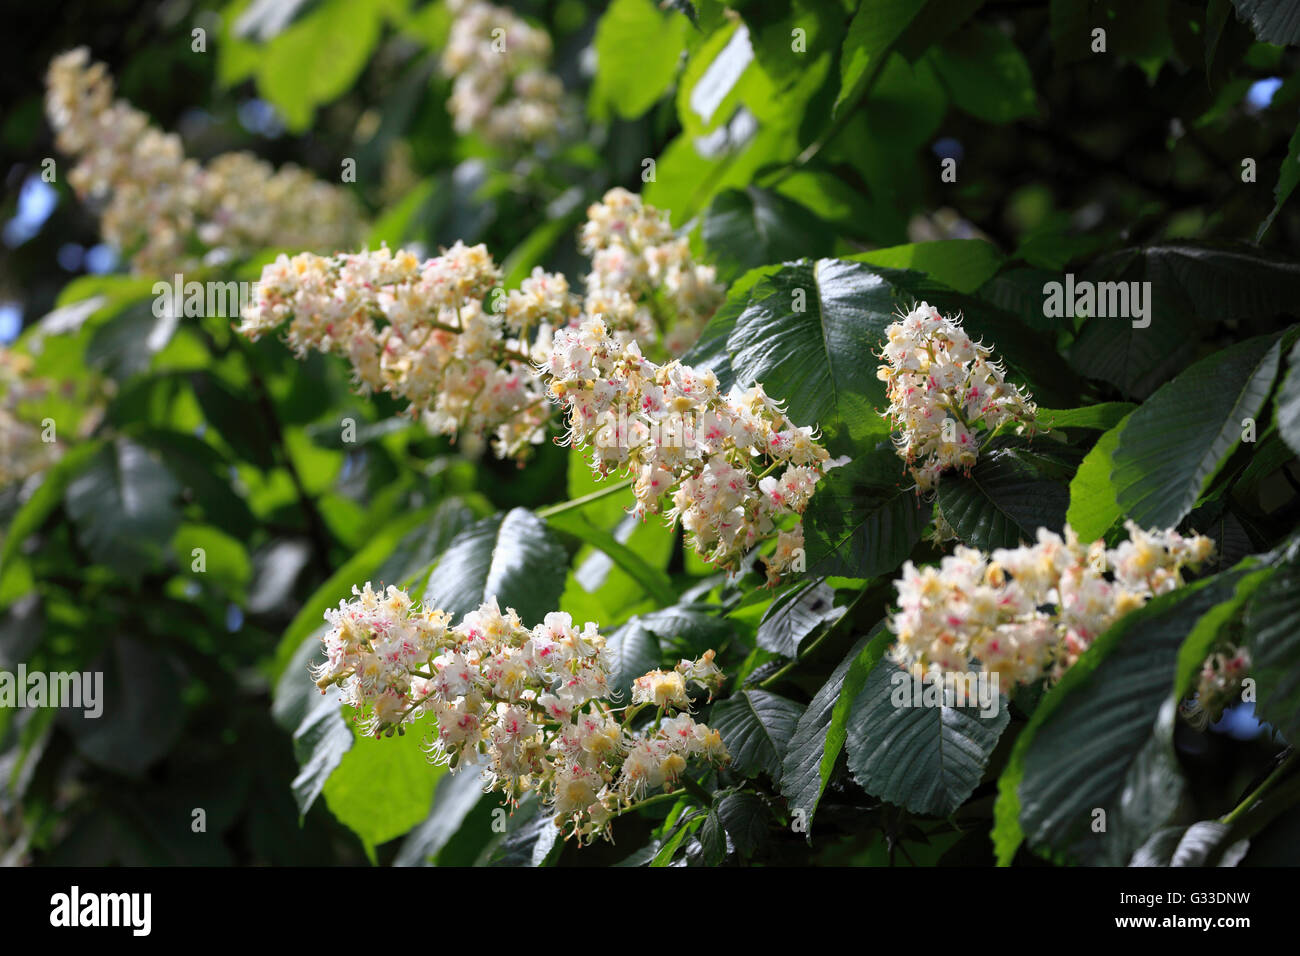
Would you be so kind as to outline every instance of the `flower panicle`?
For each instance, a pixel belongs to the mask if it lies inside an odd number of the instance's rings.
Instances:
[[[323,637],[324,659],[311,670],[321,692],[337,685],[343,701],[355,709],[367,735],[393,735],[423,718],[433,718],[435,728],[425,746],[432,762],[483,773],[488,790],[499,792],[513,805],[527,792],[537,792],[566,833],[584,842],[609,834],[609,821],[656,789],[677,785],[693,759],[720,766],[730,759],[719,733],[692,718],[688,682],[715,693],[724,682],[711,651],[668,672],[653,671],[634,682],[633,703],[656,702],[659,716],[636,730],[617,720],[607,644],[594,622],[577,627],[568,613],[551,612],[536,627],[526,628],[515,611],[491,599],[453,625],[451,616],[438,609],[423,609],[398,587],[375,591],[369,582],[324,615],[330,627]]]

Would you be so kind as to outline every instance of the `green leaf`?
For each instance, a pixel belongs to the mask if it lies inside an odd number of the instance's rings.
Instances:
[[[1300,127],[1299,125],[1289,141],[1287,154],[1280,167],[1278,179],[1274,189],[1275,205],[1262,223],[1255,238],[1256,243],[1261,241],[1283,206],[1287,202],[1300,180]]]
[[[1123,317],[1097,315],[1085,321],[1070,351],[1070,362],[1082,375],[1112,383],[1130,396],[1145,397],[1194,358],[1198,341],[1221,323],[1236,320],[1256,320],[1295,312],[1295,288],[1300,279],[1300,262],[1242,243],[1182,242],[1122,250],[1098,259],[1081,276],[1089,282],[1150,283],[1149,287],[1139,285],[1146,317],[1137,327]],[[1118,297],[1113,311],[1108,293],[1107,312],[1124,310]],[[1067,302],[1066,314],[1073,316],[1073,306]]]
[[[738,21],[713,33],[693,52],[679,83],[677,95],[678,118],[688,135],[697,136],[715,129],[719,123],[729,121],[736,107],[747,92],[771,92],[771,84],[755,63],[748,28]]]
[[[1188,826],[1173,826],[1160,829],[1137,851],[1129,865],[1135,867],[1202,867],[1213,866],[1228,867],[1235,866],[1245,857],[1250,845],[1248,840],[1240,840],[1229,843],[1232,828],[1216,820],[1198,822]]]
[[[743,190],[733,189],[717,194],[702,223],[702,238],[720,268],[720,279],[726,281],[759,266],[831,253],[833,245],[833,235],[815,214],[792,200],[754,186],[748,186]]]
[[[496,867],[516,867],[523,866],[538,867],[555,865],[565,845],[565,841],[559,838],[560,833],[551,816],[539,808],[535,800],[530,800],[527,805],[532,812],[528,816],[518,810],[507,823],[508,830],[500,845],[490,852],[489,865]]]
[[[1054,482],[1044,480],[1012,449],[998,449],[981,457],[968,476],[959,474],[945,474],[938,485],[937,500],[941,514],[964,544],[986,551],[1035,542],[1040,526],[1056,532],[1062,531],[1068,506],[1068,493],[1064,487]]]
[[[1105,834],[1092,833],[1093,809],[1106,807],[1110,816],[1121,798],[1130,768],[1147,749],[1158,715],[1173,693],[1180,647],[1206,614],[1231,596],[1243,573],[1234,570],[1160,596],[1120,620],[1097,639],[1038,704],[1027,727],[1022,729],[999,781],[999,796],[995,811],[994,841],[999,864],[1009,865],[1022,840],[1087,859],[1117,855],[1117,840],[1107,847]],[[1216,617],[1207,623],[1217,627],[1221,620]]]
[[[596,118],[608,118],[612,113],[624,119],[633,119],[644,113],[662,97],[674,80],[690,26],[685,16],[673,11],[662,11],[650,0],[614,0],[600,18],[595,34],[596,72],[589,98],[589,110]]]
[[[440,777],[432,808],[427,818],[407,836],[393,861],[395,866],[423,866],[435,861],[440,851],[460,829],[484,795],[484,780],[478,767],[469,766],[456,772],[446,773]]]
[[[922,694],[922,684],[890,658],[882,657],[875,665],[850,707],[846,745],[849,768],[855,780],[869,793],[916,813],[941,816],[952,812],[967,799],[979,783],[998,739],[1010,720],[1005,698],[991,703],[993,714],[983,714],[977,700],[974,706],[917,706],[914,698]],[[969,693],[977,693],[973,683]]]
[[[1300,456],[1300,341],[1291,350],[1287,359],[1288,371],[1277,392],[1274,402],[1276,426],[1283,439],[1292,452]]]
[[[920,539],[930,510],[924,500],[911,488],[900,459],[889,441],[831,471],[818,487],[809,504],[804,520],[806,557],[809,573],[846,575],[867,578],[892,572],[905,560]]]
[[[103,442],[93,440],[84,444],[75,446],[45,472],[40,484],[9,522],[0,551],[0,580],[7,578],[20,556],[20,550],[28,538],[37,531],[58,507],[69,484],[81,470],[96,461]]]
[[[757,647],[788,657],[797,657],[799,645],[811,634],[842,616],[845,610],[834,606],[834,589],[821,581],[812,581],[791,591],[772,602],[759,623],[756,636]]]
[[[1066,520],[1084,542],[1092,541],[1102,537],[1121,515],[1116,489],[1111,479],[1114,453],[1119,444],[1121,434],[1130,416],[1125,416],[1119,423],[1104,433],[1085,457],[1070,484],[1070,497]]]
[[[945,239],[888,247],[846,257],[853,260],[888,268],[921,272],[959,292],[970,293],[979,288],[997,272],[1003,260],[996,248],[983,239]]]
[[[718,814],[714,808],[710,808],[699,831],[699,839],[701,847],[702,862],[706,866],[715,867],[720,865],[726,858],[728,851],[728,843],[727,834]]]
[[[1114,429],[1136,407],[1132,403],[1122,402],[1109,402],[1073,409],[1059,410],[1039,408],[1037,412],[1037,422],[1043,429],[1068,428],[1075,428],[1099,430],[1105,432]]]
[[[652,566],[639,554],[626,545],[618,541],[613,534],[598,527],[582,514],[577,512],[567,512],[546,517],[548,525],[558,531],[570,534],[602,552],[641,585],[647,595],[660,604],[672,604],[678,599],[671,581],[665,572]]]
[[[293,748],[300,770],[290,786],[301,816],[305,816],[354,742],[353,731],[343,717],[341,704],[336,691],[325,695],[314,695],[300,723],[293,734]],[[297,679],[310,688],[306,675],[294,673],[281,680]]]
[[[190,382],[205,419],[230,447],[238,458],[250,462],[265,471],[275,465],[274,443],[262,412],[257,403],[252,399],[238,394],[215,375],[207,372],[198,372],[190,375]]]
[[[718,610],[706,605],[681,604],[637,615],[633,620],[640,626],[656,635],[660,640],[661,647],[680,657],[698,657],[706,650],[719,648],[733,636],[733,627],[727,620],[718,616]]]
[[[785,756],[781,787],[790,807],[806,814],[806,838],[811,840],[811,824],[822,794],[830,779],[846,739],[852,704],[866,680],[893,640],[893,635],[882,624],[860,638],[813,698],[797,723]]]
[[[66,724],[80,754],[92,763],[132,777],[138,777],[173,748],[184,728],[185,707],[181,697],[182,671],[170,655],[131,637],[117,636],[110,640],[104,653],[86,669],[103,675],[96,705],[101,712],[94,718],[79,709],[65,712]]]
[[[420,181],[373,223],[367,238],[367,247],[374,248],[386,243],[395,248],[402,246],[413,233],[418,225],[423,211],[430,205],[441,183],[435,176]]]
[[[783,770],[783,762],[797,723],[804,711],[804,706],[781,696],[762,690],[746,690],[714,705],[709,722],[710,726],[719,732],[732,758],[732,769],[748,777],[765,772],[779,787]]]
[[[1111,477],[1121,509],[1143,527],[1173,527],[1188,513],[1240,440],[1245,417],[1257,417],[1272,386],[1278,367],[1280,340],[1270,335],[1245,341],[1199,361],[1157,391],[1130,416],[1120,434]]]
[[[201,582],[206,582],[208,576],[224,591],[237,597],[242,596],[252,574],[252,565],[244,545],[237,539],[212,526],[196,524],[185,524],[177,532],[172,542],[173,551],[183,574],[188,575]],[[203,571],[194,571],[194,565],[199,556],[194,553],[201,549],[203,561]]]
[[[1300,566],[1293,559],[1277,569],[1274,575],[1260,587],[1247,606],[1245,627],[1246,645],[1251,655],[1251,674],[1258,686],[1258,710],[1261,717],[1276,726],[1285,738],[1293,741],[1300,738]]]
[[[496,598],[502,608],[513,607],[527,626],[540,623],[546,614],[557,609],[564,585],[568,557],[543,520],[526,509],[516,509],[486,518],[456,536],[431,572],[424,596],[425,606],[439,608],[458,618],[476,609],[484,602]]]
[[[847,105],[852,105],[869,85],[895,42],[920,11],[922,4],[912,0],[881,0],[875,3],[862,3],[850,24],[844,42],[840,60],[841,79],[840,88],[834,107],[837,113]]]
[[[380,34],[381,19],[379,6],[371,0],[323,0],[312,11],[273,39],[263,52],[257,79],[260,92],[281,111],[289,130],[302,133],[310,124],[316,108],[335,99],[350,88],[368,61]]]
[[[726,344],[736,379],[742,383],[761,382],[770,395],[786,402],[789,418],[798,425],[819,426],[843,448],[883,429],[872,405],[885,402],[872,354],[895,315],[891,285],[866,265],[835,259],[814,261],[803,260],[757,281],[746,306],[737,317]]]
[[[1260,41],[1281,46],[1300,46],[1300,9],[1293,4],[1271,0],[1232,0],[1239,18],[1249,22],[1256,36]]]
[[[797,75],[795,85],[778,94],[775,86],[755,61],[744,24],[718,30],[696,48],[678,86],[677,109],[683,131],[659,153],[654,178],[643,189],[644,201],[671,212],[672,223],[679,226],[691,220],[717,193],[729,187],[740,188],[749,185],[766,165],[792,161],[803,146],[799,133],[806,105],[822,87],[830,67],[830,54],[813,57]]]
[[[433,718],[426,718],[407,728],[403,735],[378,739],[357,734],[354,742],[325,782],[321,794],[335,817],[356,833],[372,857],[377,846],[406,833],[426,818],[439,779],[447,768],[430,765],[423,741],[432,732]]]
[[[767,841],[770,813],[765,802],[756,794],[745,792],[729,793],[718,801],[715,808],[716,815],[742,857],[749,858]]]
[[[734,4],[750,31],[750,40],[757,59],[764,72],[783,90],[797,81],[810,58],[838,51],[849,17],[841,3],[836,0],[792,0],[784,4],[770,4],[758,2],[742,2]]]
[[[195,435],[161,429],[132,427],[130,436],[142,445],[157,452],[169,470],[178,480],[191,500],[199,506],[207,520],[242,538],[251,534],[256,525],[256,521],[245,500],[232,489],[229,478],[230,460],[214,447]]]
[[[609,683],[610,688],[625,700],[630,699],[633,681],[659,666],[661,654],[659,643],[655,635],[633,619],[622,626],[609,636],[606,647]]]
[[[728,386],[736,380],[727,349],[727,341],[735,326],[736,320],[748,305],[751,290],[763,279],[781,270],[779,266],[764,266],[749,271],[732,283],[725,300],[708,322],[695,343],[682,359],[683,363],[698,368],[708,368],[714,371],[723,385]],[[573,497],[573,489],[571,485],[569,496]]]
[[[930,57],[956,106],[979,119],[995,123],[1004,123],[1037,115],[1036,97],[1032,73],[1024,57],[1009,37],[992,25],[976,21],[945,40],[941,46],[931,52]]]
[[[118,438],[97,451],[91,461],[66,485],[65,506],[77,527],[79,539],[96,561],[113,567],[124,576],[136,579],[158,560],[180,524],[180,513],[175,500],[180,492],[179,485],[157,457],[142,446],[125,438]]]

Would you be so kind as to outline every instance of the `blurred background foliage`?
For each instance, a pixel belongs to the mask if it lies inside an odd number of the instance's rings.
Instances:
[[[155,337],[148,277],[131,277],[63,176],[44,182],[41,161],[58,155],[44,116],[42,80],[52,55],[82,44],[111,67],[122,95],[202,158],[239,148],[335,182],[351,159],[373,246],[483,242],[503,261],[511,287],[537,263],[577,278],[586,270],[573,237],[588,204],[620,184],[671,214],[726,282],[767,263],[952,238],[985,238],[1002,254],[974,267],[970,290],[1045,334],[1040,290],[1067,269],[1100,268],[1167,279],[1169,289],[1228,260],[1112,258],[1126,246],[1194,241],[1199,251],[1257,239],[1263,256],[1291,254],[1300,239],[1300,205],[1283,203],[1296,183],[1300,75],[1294,21],[1273,21],[1244,0],[1054,0],[1042,3],[918,0],[913,4],[796,0],[792,3],[629,0],[511,4],[554,38],[554,68],[577,105],[570,130],[554,144],[515,154],[454,133],[446,105],[451,85],[436,66],[451,20],[442,3],[413,0],[252,0],[148,3],[72,0],[13,8],[4,38],[0,339],[22,343],[55,387],[27,410],[56,420],[68,446],[59,464],[1,489],[0,665],[104,671],[108,704],[99,722],[53,711],[0,711],[0,863],[417,863],[434,847],[440,863],[514,858],[510,835],[484,846],[491,807],[439,782],[415,740],[354,743],[331,716],[311,722],[316,697],[302,670],[321,612],[360,580],[420,581],[456,534],[498,511],[543,505],[591,490],[590,479],[567,451],[545,444],[527,472],[428,435],[386,398],[354,395],[342,364],[315,355],[301,363],[273,338],[252,345],[234,336],[229,318],[202,317]],[[565,609],[612,626],[653,608],[656,581],[687,595],[708,573],[655,523],[633,528],[610,502],[559,533],[575,570],[554,569]],[[1143,398],[1195,356],[1249,332],[1252,315],[1217,316],[1200,297],[1184,293],[1201,324],[1141,367],[1117,366],[1104,338],[1073,329],[1057,338],[1094,399]],[[818,842],[819,862],[887,862],[909,836],[913,862],[984,860],[988,848],[948,832],[934,842],[884,805],[858,840]],[[1202,761],[1206,781],[1249,778],[1252,760],[1225,736]],[[612,532],[650,565],[640,581],[583,542]],[[642,846],[652,822],[627,821],[625,848]],[[255,280],[274,249],[227,272]],[[1107,53],[1088,52],[1095,24],[1107,26]],[[794,29],[806,32],[806,53],[790,58]],[[585,862],[619,859],[618,851],[598,847]],[[346,418],[357,423],[357,443],[339,438]],[[206,573],[191,571],[195,547],[206,551]],[[942,180],[942,160],[956,159],[957,181]],[[206,811],[206,834],[192,832],[194,809]],[[1244,158],[1257,163],[1254,182],[1242,182]]]

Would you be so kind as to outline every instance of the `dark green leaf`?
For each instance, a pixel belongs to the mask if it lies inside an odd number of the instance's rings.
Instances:
[[[945,474],[939,484],[937,499],[941,514],[964,544],[987,551],[1035,542],[1040,526],[1058,532],[1062,531],[1069,502],[1068,492],[1062,485],[1041,479],[1013,450],[1004,449],[984,454],[968,475]]]
[[[125,576],[137,577],[158,560],[181,522],[176,500],[181,488],[158,458],[142,446],[125,438],[118,438],[95,453],[93,460],[68,484],[65,499],[67,509],[77,526],[80,539],[95,560],[114,567]]]
[[[1173,527],[1188,514],[1241,437],[1244,419],[1258,417],[1277,372],[1280,343],[1275,337],[1267,336],[1245,341],[1199,361],[1156,392],[1127,419],[1114,452],[1112,478],[1120,508],[1143,527]]]
[[[845,742],[851,705],[894,637],[880,625],[858,641],[816,694],[799,720],[785,755],[781,789],[791,809],[804,811],[807,838],[811,839],[812,820]]]
[[[803,206],[783,196],[750,185],[743,190],[728,190],[716,196],[702,223],[702,238],[721,268],[720,277],[726,281],[756,267],[832,252],[833,236],[824,223]]]
[[[917,698],[924,700],[921,684],[889,657],[882,657],[875,665],[850,707],[846,745],[849,770],[866,792],[916,813],[941,816],[952,812],[967,799],[979,783],[992,752],[1009,720],[1005,699],[995,698],[989,703],[992,713],[983,713],[979,699],[969,706],[917,706]],[[968,694],[978,693],[973,681]]]
[[[710,726],[719,732],[732,758],[732,769],[749,777],[764,772],[779,786],[786,752],[798,721],[804,710],[804,706],[781,696],[762,690],[746,690],[716,704],[710,716]]]
[[[456,537],[431,572],[424,598],[425,606],[440,608],[458,618],[471,611],[495,597],[503,608],[513,606],[528,627],[540,623],[546,614],[556,609],[563,590],[568,561],[563,549],[541,519],[525,509],[517,508],[509,512],[485,518]]]
[[[805,545],[808,570],[816,574],[833,574],[867,578],[891,572],[901,564],[919,540],[930,510],[925,501],[911,488],[902,463],[890,442],[882,442],[874,449],[859,454],[848,465],[832,470],[819,486],[805,514]]]

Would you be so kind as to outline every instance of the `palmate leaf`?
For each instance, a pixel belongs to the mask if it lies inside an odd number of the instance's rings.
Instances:
[[[1195,363],[1160,389],[1131,414],[1123,428],[1113,454],[1114,465],[1111,476],[1122,511],[1144,527],[1173,527],[1186,516],[1241,438],[1244,419],[1257,417],[1271,388],[1278,366],[1281,341],[1272,335],[1245,341]]]
[[[1109,817],[1124,812],[1118,805],[1134,780],[1150,782],[1151,773],[1130,778],[1134,765],[1142,762],[1155,773],[1169,770],[1150,743],[1157,720],[1177,688],[1181,646],[1213,608],[1232,597],[1245,572],[1235,569],[1159,597],[1119,621],[1096,640],[1037,706],[1027,727],[1018,736],[1008,764],[1000,778],[993,836],[999,863],[1009,865],[1023,840],[1042,848],[1088,860],[1127,858],[1118,841],[1092,831],[1095,809],[1106,809]],[[1169,805],[1161,800],[1147,801],[1146,833],[1140,833],[1131,797],[1128,806],[1126,840],[1134,850],[1165,820],[1158,817]],[[1217,614],[1207,621],[1198,642],[1223,622]]]
[[[1277,569],[1273,577],[1261,586],[1247,606],[1245,627],[1246,645],[1251,655],[1251,675],[1257,682],[1259,715],[1278,729],[1287,740],[1300,740],[1300,564],[1291,560]]]
[[[599,118],[607,118],[612,112],[625,119],[638,117],[655,104],[671,85],[676,73],[690,23],[686,17],[674,12],[661,10],[650,0],[615,0],[601,17],[595,33],[596,72],[589,100],[590,112]]]
[[[1001,255],[993,245],[980,239],[946,239],[912,243],[873,250],[853,255],[850,259],[894,270],[909,270],[922,273],[960,293],[973,293],[997,273],[1003,260]]]
[[[887,0],[875,4],[863,5],[856,13],[845,36],[841,59],[841,83],[835,106],[837,112],[855,102],[879,70],[891,48],[920,11],[921,5],[911,0]]]
[[[844,746],[851,707],[867,678],[894,638],[881,623],[858,641],[815,695],[798,722],[785,754],[781,789],[790,807],[806,814],[806,838],[811,839],[812,819]]]
[[[1198,822],[1189,826],[1175,826],[1163,828],[1152,835],[1133,857],[1129,865],[1135,867],[1196,867],[1213,866],[1228,867],[1235,866],[1244,858],[1250,847],[1248,839],[1228,843],[1232,828],[1216,820]]]
[[[453,540],[432,570],[424,596],[424,605],[442,609],[457,618],[478,608],[482,603],[495,597],[502,608],[514,607],[527,627],[540,623],[546,614],[556,609],[563,590],[568,557],[544,521],[525,509],[517,508],[509,512],[485,518],[461,533]]]
[[[79,539],[95,560],[113,567],[124,576],[136,579],[158,560],[180,524],[180,512],[177,501],[181,487],[158,457],[142,446],[128,439],[119,437],[101,448],[68,484],[65,493],[65,505],[77,528]]]
[[[901,461],[889,442],[882,442],[872,449],[861,453],[844,467],[833,469],[821,483],[809,503],[804,522],[806,558],[809,572],[867,578],[894,571],[919,542],[930,507],[912,488]]]
[[[394,866],[425,866],[436,860],[438,854],[459,829],[484,795],[484,780],[478,767],[470,766],[458,771],[440,776],[431,811],[425,821],[409,833],[394,859]]]
[[[1063,527],[1070,497],[1064,486],[1044,479],[1012,449],[999,449],[980,458],[969,475],[945,474],[938,485],[937,500],[940,513],[964,544],[987,551],[1034,542],[1040,526],[1059,533]]]
[[[701,237],[721,267],[720,276],[724,281],[756,267],[830,253],[833,246],[833,234],[815,214],[789,198],[754,186],[728,190],[715,197],[701,225]]]
[[[380,738],[366,737],[357,732],[355,741],[323,783],[321,794],[333,815],[357,834],[373,861],[375,847],[408,832],[426,817],[440,778],[448,772],[445,767],[434,767],[429,762],[425,741],[437,731],[434,719],[427,717],[406,728],[404,735]]]
[[[759,623],[755,642],[762,649],[788,657],[795,657],[802,642],[821,627],[837,619],[845,610],[834,606],[834,588],[815,579],[773,601]]]
[[[965,707],[900,705],[896,697],[896,680],[906,682],[901,688],[910,700],[915,685],[911,676],[887,656],[877,662],[850,707],[846,746],[849,771],[866,792],[916,813],[945,816],[963,803],[979,783],[993,750],[1009,719],[1005,698],[993,701],[993,714],[982,714],[978,705]]]
[[[1291,350],[1287,359],[1288,371],[1275,397],[1275,423],[1284,441],[1293,453],[1300,455],[1300,341]]]
[[[838,447],[846,447],[882,430],[873,406],[884,404],[884,386],[877,378],[874,354],[883,338],[885,328],[896,318],[892,289],[885,279],[867,265],[836,259],[792,263],[756,283],[726,342],[734,378],[743,385],[762,383],[768,394],[786,402],[789,418],[798,425],[819,426]]]
[[[780,784],[785,756],[797,723],[805,708],[792,700],[764,690],[746,690],[716,704],[711,713],[709,723],[721,736],[732,758],[731,768],[747,777],[765,772],[776,784]]]
[[[1069,502],[1067,521],[1083,541],[1093,541],[1104,535],[1120,516],[1121,512],[1112,478],[1113,456],[1123,429],[1128,420],[1127,416],[1102,435],[1083,460],[1070,483]]]
[[[1018,373],[1031,369],[1036,373],[1028,382],[1042,400],[1075,401],[1078,378],[1055,352],[1050,341],[992,305],[944,286],[933,276],[943,276],[966,285],[989,264],[986,244],[974,240],[898,247],[847,259],[803,260],[749,271],[740,280],[684,361],[713,368],[723,388],[761,382],[768,394],[785,403],[793,423],[822,428],[826,445],[834,455],[858,456],[886,437],[887,430],[877,410],[886,407],[886,390],[876,373],[886,328],[922,300],[961,320],[972,336],[991,343]],[[879,253],[890,261],[911,262],[931,270],[931,275],[868,264],[865,260]]]
[[[1197,340],[1217,323],[1237,319],[1260,319],[1295,311],[1294,289],[1300,276],[1300,265],[1290,258],[1242,244],[1182,242],[1122,250],[1098,260],[1081,278],[1096,282],[1150,283],[1150,295],[1146,297],[1149,325],[1135,329],[1130,319],[1098,316],[1086,320],[1070,352],[1070,363],[1084,376],[1109,382],[1129,395],[1144,399],[1194,357]]]
[[[630,699],[633,683],[637,678],[658,667],[661,655],[659,643],[655,635],[633,619],[619,628],[607,638],[606,652],[609,665],[608,671],[609,687],[624,700]]]
[[[1300,45],[1300,9],[1293,4],[1272,2],[1265,0],[1232,0],[1238,15],[1249,22],[1257,38],[1266,43],[1281,45]]]

